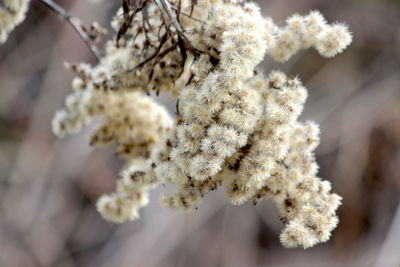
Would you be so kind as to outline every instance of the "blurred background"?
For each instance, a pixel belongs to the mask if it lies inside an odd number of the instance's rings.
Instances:
[[[284,249],[279,242],[279,234],[283,225],[278,219],[276,207],[269,201],[263,201],[255,206],[250,204],[234,207],[224,199],[222,190],[209,194],[197,212],[190,214],[177,213],[161,207],[158,202],[159,190],[154,190],[151,195],[151,203],[143,209],[139,220],[118,226],[104,221],[95,210],[94,203],[101,194],[112,191],[122,160],[114,157],[111,149],[92,149],[88,144],[89,129],[80,134],[57,140],[51,133],[51,119],[55,111],[63,105],[64,98],[69,91],[72,74],[64,70],[63,62],[96,62],[82,41],[69,26],[37,1],[32,0],[28,18],[10,36],[8,42],[0,47],[0,267],[20,267],[50,266],[71,267],[204,266],[364,266],[400,267],[400,4],[398,0],[259,0],[264,12],[280,24],[292,13],[306,13],[312,9],[319,9],[330,22],[339,21],[347,23],[354,35],[353,44],[344,53],[330,60],[324,59],[312,50],[302,52],[285,64],[272,63],[268,58],[262,65],[266,72],[278,68],[292,75],[299,75],[310,94],[301,120],[314,120],[321,124],[321,143],[317,151],[320,168],[320,176],[332,182],[334,190],[343,197],[343,204],[339,209],[340,222],[330,241],[310,249]],[[95,20],[106,27],[121,1],[105,1],[101,4],[79,0],[62,0],[57,2],[88,24]],[[162,96],[159,101],[166,102]]]

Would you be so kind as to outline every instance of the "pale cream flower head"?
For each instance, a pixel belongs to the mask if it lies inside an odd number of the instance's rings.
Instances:
[[[145,18],[142,12],[137,12],[128,28],[122,9],[118,11],[111,24],[118,34],[105,45],[105,53],[95,67],[84,63],[68,66],[76,75],[72,83],[73,92],[65,99],[65,108],[56,112],[52,124],[54,133],[59,137],[78,132],[96,118],[100,118],[100,125],[91,136],[90,145],[114,145],[117,154],[125,159],[125,165],[120,174],[115,191],[100,197],[97,202],[97,209],[105,219],[117,223],[139,218],[139,209],[148,204],[149,190],[160,184],[175,186],[176,192],[162,195],[161,202],[164,206],[177,210],[190,211],[198,208],[203,197],[209,192],[223,186],[228,200],[235,205],[250,201],[256,203],[265,198],[270,198],[277,204],[284,227],[279,239],[285,247],[308,247],[327,241],[338,222],[335,212],[341,202],[341,197],[331,192],[331,185],[317,176],[318,168],[314,151],[319,142],[319,126],[312,122],[303,123],[298,120],[307,97],[307,91],[298,77],[290,77],[277,70],[264,75],[258,66],[266,55],[277,61],[286,61],[302,49],[314,48],[324,57],[332,57],[342,52],[352,42],[352,36],[346,25],[339,23],[329,24],[317,10],[303,16],[296,14],[288,18],[284,26],[276,25],[271,18],[262,16],[260,9],[255,3],[239,0],[198,0],[194,7],[191,0],[181,1],[179,22],[172,19],[169,14],[178,8],[178,1],[160,1],[147,1]],[[0,42],[4,42],[10,31],[24,19],[29,0],[4,0],[5,9],[0,9]],[[176,118],[150,96],[151,92],[168,94],[176,100]]]
[[[0,44],[6,42],[7,39],[11,31],[17,26],[24,21],[26,14],[28,10],[30,0],[2,0],[4,6],[0,6]]]

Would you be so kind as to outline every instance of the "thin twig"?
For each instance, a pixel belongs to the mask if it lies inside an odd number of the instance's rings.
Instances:
[[[190,50],[195,54],[199,54],[201,51],[194,47],[184,33],[185,32],[176,17],[173,13],[172,8],[170,4],[167,0],[160,0],[160,1],[166,12],[170,20],[178,34],[182,39],[184,43],[186,48]]]
[[[180,11],[180,15],[181,14],[195,21],[205,24],[206,22],[197,18],[191,16],[191,15],[184,12]],[[178,8],[172,5],[171,4],[171,8],[177,11],[178,11]]]
[[[81,22],[78,18],[72,15],[67,11],[57,4],[51,0],[37,0],[47,6],[50,9],[56,13],[68,22],[80,36],[93,54],[96,58],[99,62],[99,60],[101,56],[97,48],[93,43],[90,38],[84,30],[83,24]]]

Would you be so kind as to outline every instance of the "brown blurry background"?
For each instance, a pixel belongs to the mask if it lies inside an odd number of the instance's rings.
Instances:
[[[250,204],[234,207],[224,199],[222,190],[208,195],[198,210],[191,214],[176,213],[162,208],[157,201],[162,189],[152,191],[150,205],[141,210],[141,219],[118,226],[106,222],[97,213],[93,205],[100,194],[112,191],[122,161],[114,157],[111,149],[91,149],[88,144],[89,128],[81,134],[58,140],[51,133],[51,119],[54,112],[63,105],[63,99],[70,90],[71,73],[64,70],[63,62],[95,61],[84,44],[68,25],[36,1],[32,0],[27,20],[14,31],[5,45],[0,46],[0,267],[31,267],[38,266],[83,267],[190,266],[357,266],[400,267],[400,0],[271,0],[259,1],[265,13],[281,23],[292,13],[306,13],[311,9],[319,9],[329,21],[342,21],[347,23],[354,34],[353,45],[342,54],[330,60],[324,59],[312,50],[302,52],[285,64],[273,63],[267,58],[263,66],[265,70],[280,69],[291,75],[299,75],[311,93],[301,119],[314,120],[321,124],[321,144],[317,151],[321,177],[331,181],[335,191],[345,198],[339,210],[340,222],[330,241],[307,250],[283,248],[278,241],[282,224],[278,221],[277,211],[271,201],[263,201],[256,206]],[[94,4],[89,1],[65,0],[56,1],[87,23],[97,20],[103,25],[107,24],[121,1],[106,1],[102,4]]]

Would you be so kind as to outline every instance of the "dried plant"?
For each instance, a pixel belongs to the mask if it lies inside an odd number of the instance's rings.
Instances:
[[[314,123],[297,121],[308,93],[298,78],[291,78],[276,70],[265,76],[258,66],[266,54],[276,61],[285,61],[300,50],[314,47],[323,57],[332,57],[341,52],[351,43],[352,37],[345,24],[328,24],[319,12],[313,11],[304,16],[294,15],[288,18],[285,26],[278,26],[268,17],[263,17],[256,3],[238,0],[212,0],[184,1],[151,0],[124,1],[111,24],[117,34],[107,42],[103,53],[98,52],[95,42],[105,31],[95,23],[88,31],[73,17],[48,0],[41,0],[71,23],[100,61],[94,67],[84,63],[68,66],[76,75],[72,83],[73,92],[66,98],[65,108],[57,111],[52,123],[54,133],[58,136],[78,132],[97,116],[103,121],[91,138],[90,145],[115,145],[117,154],[126,160],[114,193],[100,197],[96,206],[105,219],[118,223],[139,218],[138,210],[147,204],[149,189],[159,185],[173,185],[177,192],[161,196],[161,204],[176,210],[189,211],[198,208],[201,200],[207,193],[225,184],[226,197],[235,205],[250,201],[256,203],[264,197],[273,199],[279,208],[281,221],[286,224],[280,237],[282,244],[287,247],[310,247],[318,243],[327,241],[338,222],[335,212],[342,198],[331,191],[331,185],[317,176],[318,166],[313,152],[319,141],[319,127]],[[167,93],[176,99],[176,115],[173,119],[165,108],[148,96],[154,89],[156,93]],[[14,2],[27,4],[27,1],[5,1],[6,6],[12,7]],[[15,25],[18,23],[4,23],[5,19],[0,15],[0,25]],[[8,33],[12,26],[3,31]]]
[[[28,9],[30,0],[3,0],[3,6],[0,6],[0,44],[6,41],[10,32],[25,19],[25,16]]]

